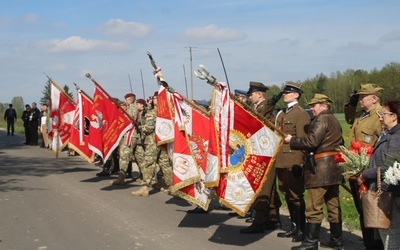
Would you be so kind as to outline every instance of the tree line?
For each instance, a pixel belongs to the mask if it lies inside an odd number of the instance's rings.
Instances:
[[[378,84],[380,87],[384,88],[383,93],[382,100],[389,99],[400,99],[400,63],[396,62],[392,62],[387,64],[379,70],[375,68],[369,71],[360,69],[348,69],[343,72],[337,71],[328,76],[322,73],[316,75],[315,77],[298,82],[302,84],[303,93],[299,102],[303,107],[307,107],[307,104],[316,92],[325,94],[335,101],[332,105],[333,113],[343,113],[344,104],[349,101],[349,94],[356,90],[360,89],[361,84],[370,83]],[[45,103],[49,104],[50,100],[51,84],[49,79],[45,84],[44,88],[42,91],[43,96],[38,104]],[[22,96],[17,96],[12,98],[11,102],[18,113],[21,115],[25,105]],[[269,87],[268,95],[278,94],[284,86],[284,82],[281,86],[274,85]],[[0,112],[3,113],[8,107],[8,103],[0,103]],[[74,96],[67,85],[64,85],[63,89],[74,99]],[[277,104],[277,108],[284,108],[285,106],[282,99]]]
[[[330,97],[334,102],[332,105],[332,109],[334,113],[343,113],[344,104],[348,102],[349,98],[349,94],[356,90],[360,89],[361,84],[370,83],[378,84],[380,87],[384,88],[381,100],[392,99],[400,99],[400,63],[392,62],[387,64],[379,70],[375,68],[375,69],[368,71],[360,69],[356,70],[352,69],[348,69],[343,72],[338,71],[333,73],[329,76],[321,73],[310,79],[298,82],[302,84],[303,93],[299,102],[303,107],[307,107],[307,104],[315,93],[321,93]],[[282,86],[273,85],[269,91],[271,95],[279,93],[284,85],[283,83]],[[276,106],[282,108],[285,106],[282,100],[281,99]]]

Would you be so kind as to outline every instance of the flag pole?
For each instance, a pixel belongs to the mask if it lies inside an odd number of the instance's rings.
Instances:
[[[136,122],[133,117],[130,116],[114,99],[114,98],[109,95],[100,85],[88,72],[85,76],[91,80],[92,80],[93,83],[108,97],[111,102],[113,102],[116,107],[129,118],[131,122],[135,125],[136,125]]]
[[[281,136],[286,137],[286,135],[281,129],[264,117],[263,117],[252,109],[248,104],[238,101],[235,95],[231,93],[229,93],[231,99],[237,100],[240,105],[241,105],[249,112],[256,117],[266,125],[272,129],[278,132]],[[200,68],[196,71],[194,72],[197,77],[202,80],[206,80],[208,84],[216,88],[219,88],[218,84],[215,77],[211,75],[208,71],[204,66],[205,65],[200,65]]]
[[[175,91],[173,88],[168,85],[161,73],[161,69],[157,67],[157,66],[150,52],[147,51],[147,54],[150,60],[151,64],[155,70],[154,73],[157,77],[158,83],[162,85],[164,87],[171,93],[173,94]],[[193,101],[181,95],[180,95],[187,103],[193,107],[194,107],[200,112],[203,114],[208,116],[209,114],[209,112],[205,110],[205,108],[197,104]]]
[[[228,78],[224,63],[223,58],[222,60],[222,56],[218,47],[217,50],[219,54],[219,55],[223,68],[227,83],[228,90],[230,93],[230,87]]]
[[[140,69],[141,79],[142,87],[143,95],[143,99],[146,99],[145,91],[144,87],[144,83],[143,78],[142,69]]]
[[[61,88],[52,78],[45,74],[46,76],[53,85],[66,96],[69,100],[70,101],[75,105],[75,101],[71,98],[69,94],[64,91],[65,90]]]

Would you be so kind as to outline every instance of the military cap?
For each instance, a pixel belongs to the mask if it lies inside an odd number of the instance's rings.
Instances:
[[[264,84],[260,82],[256,82],[250,81],[249,85],[250,85],[249,89],[247,93],[249,95],[254,92],[261,91],[259,92],[263,92],[265,93],[268,89]]]
[[[238,96],[242,95],[248,97],[249,96],[247,92],[243,90],[235,89],[234,91],[235,95],[239,95]]]
[[[146,105],[146,101],[143,99],[140,99],[136,100],[136,103],[140,103],[141,104]]]
[[[283,93],[288,93],[295,92],[301,94],[302,94],[302,90],[301,89],[302,85],[301,84],[289,81],[287,81],[285,86],[283,90]]]
[[[205,108],[206,109],[208,109],[210,105],[208,101],[204,100],[194,100],[195,103]]]
[[[131,93],[127,93],[124,97],[125,99],[129,97],[136,97],[135,94]]]
[[[329,104],[334,102],[327,96],[323,94],[320,94],[316,93],[313,98],[309,101],[308,105],[316,104],[318,103],[325,104]]]
[[[380,87],[376,84],[368,83],[364,84],[362,84],[361,87],[360,91],[356,94],[365,95],[375,95],[379,97],[383,96],[382,95],[382,90],[384,89]]]

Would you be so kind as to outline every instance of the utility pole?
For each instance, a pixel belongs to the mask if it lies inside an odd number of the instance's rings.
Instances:
[[[191,77],[191,99],[194,100],[193,91],[193,73],[192,58],[192,47],[189,47],[190,55],[190,69],[191,75],[190,73]]]

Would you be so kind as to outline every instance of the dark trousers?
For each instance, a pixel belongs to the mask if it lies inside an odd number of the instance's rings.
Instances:
[[[38,145],[38,123],[36,122],[31,122],[29,123],[30,137],[30,144]]]
[[[358,213],[359,213],[359,217],[360,225],[363,237],[363,242],[366,249],[375,249],[377,250],[384,249],[383,244],[381,239],[376,239],[379,234],[376,229],[369,228],[365,228],[364,223],[364,219],[363,214],[362,205],[359,192],[358,191],[359,187],[356,176],[353,176],[349,178],[349,182],[351,189],[354,203]]]
[[[30,144],[31,143],[31,139],[30,126],[28,125],[24,125],[25,131],[26,144]]]
[[[9,136],[10,132],[10,128],[11,130],[11,134],[14,135],[14,119],[7,119],[7,133]]]

